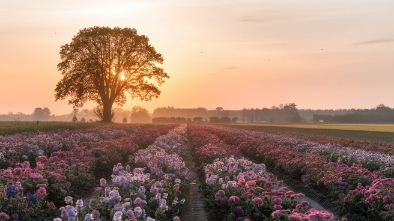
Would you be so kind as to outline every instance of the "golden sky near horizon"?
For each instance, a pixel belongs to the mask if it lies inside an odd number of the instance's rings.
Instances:
[[[134,106],[142,106],[151,111],[157,107],[171,106],[183,108],[205,107],[212,110],[219,105],[225,109],[259,108],[288,103],[296,103],[298,108],[327,109],[350,108],[372,108],[382,103],[394,108],[394,60],[394,27],[391,23],[394,19],[394,1],[388,0],[204,0],[197,1],[177,0],[115,0],[111,1],[73,0],[69,1],[47,0],[36,1],[26,0],[8,1],[0,0],[0,114],[11,112],[33,113],[35,107],[47,107],[55,114],[64,114],[72,111],[66,100],[55,102],[54,91],[56,84],[62,77],[58,69],[60,46],[71,42],[72,38],[81,29],[94,26],[127,27],[136,28],[139,34],[149,36],[151,45],[164,57],[163,69],[171,76],[160,88],[162,92],[160,98],[147,102],[129,99],[123,109],[130,109]],[[84,108],[93,108],[95,104],[88,104]]]

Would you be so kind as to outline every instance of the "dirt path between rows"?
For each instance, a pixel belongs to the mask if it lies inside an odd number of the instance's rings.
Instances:
[[[189,192],[185,197],[185,203],[184,207],[182,211],[181,220],[186,221],[209,221],[209,216],[205,209],[204,204],[200,190],[199,191],[200,182],[199,178],[196,173],[197,168],[196,168],[191,154],[189,150],[185,154],[184,152],[183,158],[187,167],[188,167],[191,173],[191,179],[192,181],[188,184],[189,188]]]

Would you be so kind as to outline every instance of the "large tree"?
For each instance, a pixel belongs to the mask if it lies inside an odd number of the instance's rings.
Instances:
[[[103,122],[111,122],[111,113],[113,104],[115,103],[121,106],[126,102],[126,91],[134,98],[139,98],[146,101],[159,97],[160,93],[158,86],[164,83],[164,79],[170,77],[156,64],[162,64],[164,58],[149,43],[149,38],[143,35],[138,35],[136,29],[127,28],[91,27],[79,31],[69,44],[62,45],[60,51],[61,61],[58,65],[58,70],[62,72],[63,78],[56,84],[55,95],[56,100],[63,99],[70,96],[69,103],[75,108],[82,107],[85,102],[89,101],[93,101],[103,108]]]

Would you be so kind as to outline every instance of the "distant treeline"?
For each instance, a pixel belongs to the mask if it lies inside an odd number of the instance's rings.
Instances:
[[[213,123],[224,123],[237,122],[238,120],[238,118],[234,117],[233,118],[227,117],[220,117],[222,118],[216,117],[209,117],[209,121],[208,119],[204,119],[201,117],[194,117],[193,119],[189,118],[181,117],[155,117],[152,119],[152,123],[197,123],[202,123],[206,122]]]
[[[218,123],[240,122],[245,123],[261,122],[272,123],[290,123],[311,122],[309,121],[320,122],[355,123],[394,123],[394,109],[381,104],[374,108],[368,109],[338,109],[334,110],[330,109],[326,110],[297,109],[297,105],[293,103],[280,105],[269,108],[244,108],[241,110],[226,110],[221,107],[211,110],[202,107],[196,108],[184,108],[164,107],[156,108],[151,115],[146,109],[138,106],[134,107],[130,110],[124,110],[116,107],[113,111],[114,117],[112,121],[122,123],[183,123],[192,122],[199,123],[203,122]],[[38,107],[30,114],[16,113],[0,114],[0,121],[71,121],[75,117],[78,122],[90,122],[99,120],[95,114],[95,109],[90,110],[86,109],[75,111],[65,115],[55,115],[47,108]]]
[[[291,104],[280,105],[277,107],[258,109],[259,108],[254,109],[254,108],[249,109],[245,108],[241,110],[225,110],[219,106],[214,110],[208,110],[205,108],[198,108],[192,109],[182,108],[164,107],[155,109],[152,115],[153,119],[153,123],[159,121],[163,121],[181,119],[185,118],[185,122],[189,121],[190,122],[196,122],[193,120],[197,117],[201,118],[205,122],[219,123],[234,122],[295,122],[293,123],[305,121],[299,114],[295,103],[289,103]]]
[[[301,117],[305,119],[307,121],[313,121],[313,119],[315,115],[341,115],[350,114],[354,113],[355,109],[315,109],[317,110],[309,109],[299,109],[298,111]]]
[[[339,115],[335,115],[315,114],[313,117],[313,121],[318,122],[325,122],[348,123],[394,123],[394,109],[381,104],[375,108],[369,109],[362,109],[352,110],[352,113],[350,113]]]

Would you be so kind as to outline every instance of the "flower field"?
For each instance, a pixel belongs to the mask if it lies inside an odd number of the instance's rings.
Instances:
[[[394,154],[394,148],[392,132],[394,127],[391,125],[380,124],[379,126],[375,125],[353,125],[349,126],[339,124],[341,125],[330,126],[308,125],[307,126],[303,125],[269,126],[249,126],[233,125],[230,127],[252,131],[273,134],[291,138],[305,140],[323,144],[330,143],[334,143],[344,147],[352,147],[368,151],[379,152],[385,154]]]
[[[0,169],[1,190],[0,207],[0,220],[52,220],[59,212],[58,208],[65,205],[64,198],[71,195],[81,196],[91,193],[101,177],[97,176],[101,171],[106,172],[118,163],[124,163],[128,161],[128,156],[154,142],[157,137],[168,133],[176,125],[165,125],[155,126],[150,125],[146,126],[123,127],[101,127],[83,130],[22,134],[9,135],[0,137],[2,170]]]
[[[0,220],[53,220],[57,221],[74,220],[113,220],[117,221],[168,220],[182,220],[185,198],[188,193],[188,185],[194,182],[191,177],[191,172],[184,159],[191,155],[201,182],[201,196],[204,201],[211,220],[247,221],[284,220],[346,220],[346,218],[338,218],[328,211],[316,209],[306,200],[303,193],[294,191],[272,173],[276,173],[290,177],[312,189],[327,194],[327,200],[343,209],[343,214],[356,214],[366,220],[394,220],[394,160],[392,156],[383,152],[374,152],[359,148],[347,147],[337,144],[327,143],[250,130],[208,125],[162,125],[132,125],[112,126],[73,130],[60,130],[48,132],[24,133],[0,136]]]
[[[323,144],[315,142],[292,138],[280,135],[276,135],[230,128],[207,126],[202,126],[202,130],[212,135],[216,135],[219,139],[227,145],[232,145],[245,156],[258,162],[263,162],[275,170],[299,180],[309,187],[325,193],[331,201],[341,206],[344,211],[355,214],[360,214],[372,220],[392,220],[394,200],[393,195],[394,191],[393,187],[394,181],[392,173],[393,169],[393,158],[391,155],[363,150],[357,148],[345,147],[335,144]]]

